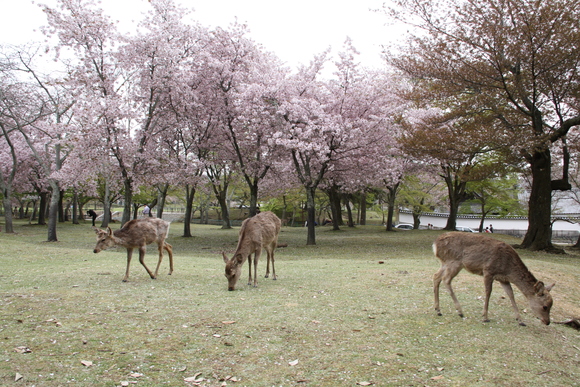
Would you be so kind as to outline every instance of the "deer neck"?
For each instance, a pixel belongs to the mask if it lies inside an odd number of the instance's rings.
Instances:
[[[125,239],[126,235],[123,233],[118,231],[122,231],[122,229],[119,230],[116,231],[118,232],[113,232],[113,234],[111,236],[112,239],[116,245],[125,246],[129,245],[128,244],[127,240]]]
[[[534,287],[537,282],[537,280],[529,270],[522,264],[521,268],[518,266],[514,271],[510,277],[510,282],[512,283],[527,297],[533,296],[535,293]]]

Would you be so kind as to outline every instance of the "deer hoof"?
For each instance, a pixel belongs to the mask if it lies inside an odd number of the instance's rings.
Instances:
[[[264,278],[269,278],[269,274],[266,274]]]
[[[520,321],[519,324],[521,326],[527,326],[524,322]]]
[[[442,316],[442,313],[441,312],[437,312],[437,316]]]
[[[484,319],[483,322],[486,323],[490,322],[490,320],[488,319]]]
[[[459,315],[458,313],[459,317],[464,318],[464,317],[463,313],[459,313]]]

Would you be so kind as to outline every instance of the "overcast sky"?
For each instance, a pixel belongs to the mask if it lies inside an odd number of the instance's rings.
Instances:
[[[380,8],[384,0],[295,0],[291,1],[259,0],[175,0],[178,4],[194,9],[193,17],[205,26],[221,26],[226,27],[237,18],[239,22],[248,24],[252,38],[292,67],[302,63],[306,64],[316,55],[330,46],[333,53],[340,51],[347,36],[351,38],[355,47],[361,52],[360,60],[365,66],[380,67],[384,64],[380,56],[382,45],[398,37],[391,27],[387,26],[387,16],[370,10]],[[46,24],[46,19],[37,4],[44,3],[55,6],[56,0],[0,0],[0,44],[20,44],[44,39],[37,28]],[[102,7],[108,15],[120,22],[121,31],[130,31],[145,11],[149,9],[148,0],[102,0]]]

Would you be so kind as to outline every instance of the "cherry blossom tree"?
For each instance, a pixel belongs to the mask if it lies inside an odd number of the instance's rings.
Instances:
[[[308,214],[308,228],[307,245],[315,244],[315,196],[317,188],[332,174],[334,178],[334,184],[338,184],[339,176],[345,177],[349,170],[352,178],[348,183],[352,186],[364,186],[367,181],[363,182],[365,173],[381,172],[385,174],[385,166],[395,144],[395,132],[391,119],[394,112],[393,95],[384,89],[385,83],[374,73],[361,70],[356,60],[357,52],[347,39],[345,50],[339,55],[335,77],[329,81],[324,81],[319,78],[320,72],[327,60],[327,53],[318,56],[307,66],[302,67],[297,74],[290,78],[286,100],[281,106],[280,111],[287,123],[287,127],[276,134],[275,140],[289,151],[298,178],[306,190]]]

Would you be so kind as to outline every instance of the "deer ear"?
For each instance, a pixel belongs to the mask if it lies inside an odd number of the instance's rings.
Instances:
[[[112,235],[112,231],[110,227],[107,227],[108,235],[109,236],[111,236]]]
[[[226,255],[225,252],[222,252],[224,262],[227,264],[229,261],[229,260]]]
[[[543,295],[543,293],[545,289],[544,283],[542,281],[538,281],[534,286],[534,290],[537,295]]]
[[[243,256],[240,254],[236,254],[238,255],[235,255],[236,264],[241,264],[239,265],[243,264]]]
[[[99,232],[100,230],[96,227],[93,226],[92,229],[96,232],[94,233],[99,234]]]
[[[552,284],[546,287],[545,286],[545,290],[549,292],[555,285],[555,283],[552,283]]]

